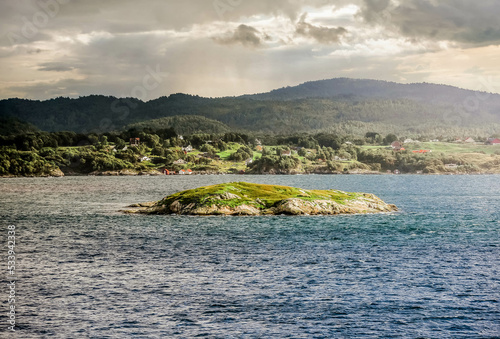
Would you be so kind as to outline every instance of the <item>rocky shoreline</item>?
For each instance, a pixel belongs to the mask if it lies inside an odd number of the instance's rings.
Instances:
[[[395,205],[388,204],[372,194],[366,193],[353,193],[334,190],[307,190],[286,186],[254,184],[239,182],[234,183],[214,185],[172,194],[157,202],[140,203],[128,206],[133,209],[121,211],[130,214],[167,214],[204,216],[213,215],[249,216],[268,215],[328,215],[381,213],[394,212],[398,210]]]

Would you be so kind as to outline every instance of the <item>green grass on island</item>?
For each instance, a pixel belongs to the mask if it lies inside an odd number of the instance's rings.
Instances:
[[[176,201],[184,205],[192,203],[202,206],[208,206],[213,205],[234,207],[245,204],[254,205],[259,208],[268,208],[283,200],[291,198],[298,198],[309,201],[320,200],[328,200],[343,204],[349,200],[353,200],[362,193],[351,193],[334,190],[309,190],[287,186],[259,184],[243,182],[232,182],[208,186],[188,190],[169,195],[159,202],[160,205],[169,205]],[[218,199],[217,197],[222,195],[226,195],[231,199]],[[230,198],[234,195],[234,198]]]

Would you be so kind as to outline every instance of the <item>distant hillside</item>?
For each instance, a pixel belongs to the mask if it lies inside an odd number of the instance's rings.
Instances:
[[[231,130],[228,126],[218,121],[199,116],[194,115],[192,116],[178,116],[168,117],[150,120],[145,121],[128,125],[126,129],[134,128],[140,130],[147,128],[154,130],[173,128],[177,134],[184,135],[199,133],[217,134],[222,133],[230,132]]]
[[[389,99],[409,99],[424,102],[451,104],[462,104],[467,97],[476,97],[485,104],[500,108],[500,95],[486,95],[486,93],[462,89],[453,86],[425,83],[403,84],[393,82],[374,80],[342,78],[306,82],[297,86],[280,88],[266,93],[242,96],[244,97],[259,100],[293,100],[309,98],[336,98],[341,97],[353,99],[364,99],[368,98]]]
[[[36,127],[29,123],[21,121],[19,119],[11,117],[5,118],[0,118],[0,135],[10,136],[13,135],[25,134],[30,133],[34,133],[40,131]]]
[[[77,132],[102,132],[124,129],[131,125],[155,119],[178,116],[202,116],[210,120],[208,129],[230,129],[268,133],[284,133],[330,131],[341,133],[361,134],[365,131],[377,131],[381,133],[404,131],[409,133],[446,134],[469,133],[476,130],[478,134],[500,133],[500,95],[470,91],[449,86],[430,84],[399,84],[391,82],[340,78],[336,79],[308,82],[298,86],[279,89],[266,93],[238,97],[210,98],[180,94],[175,94],[146,102],[135,99],[122,99],[95,95],[76,99],[60,98],[44,101],[14,99],[0,100],[0,117],[14,117],[30,123],[43,130],[50,131],[71,130]],[[200,130],[204,124],[195,118],[183,123],[183,130]],[[176,121],[166,119],[133,126],[160,126]],[[217,125],[213,120],[222,124]]]

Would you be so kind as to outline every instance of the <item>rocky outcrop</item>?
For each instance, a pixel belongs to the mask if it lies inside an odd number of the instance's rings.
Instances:
[[[60,170],[62,169],[57,168],[50,170],[49,176],[56,177],[63,177],[64,175],[64,173]]]
[[[155,203],[136,204],[129,206],[135,208],[124,211],[126,213],[196,215],[204,216],[209,215],[248,215],[252,216],[263,215],[329,215],[392,212],[397,211],[397,206],[386,203],[379,198],[372,194],[360,193],[352,193],[335,190],[306,190],[284,186],[277,186],[240,183],[231,183],[204,187],[194,190],[183,191],[169,196]]]

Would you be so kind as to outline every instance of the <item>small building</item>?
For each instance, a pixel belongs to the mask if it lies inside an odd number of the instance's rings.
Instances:
[[[489,138],[487,142],[485,142],[489,145],[500,145],[500,139],[498,138]]]
[[[404,140],[404,144],[416,143],[418,142],[410,138],[407,138],[409,139]]]
[[[448,168],[456,168],[459,166],[456,164],[446,164],[445,167]]]
[[[463,141],[466,143],[475,143],[475,140],[473,138],[469,137]]]
[[[139,146],[140,144],[140,138],[130,138],[129,142],[130,144],[130,146]]]
[[[401,173],[398,169],[394,170],[393,174],[394,173],[395,174],[400,174]]]
[[[182,159],[179,159],[175,161],[174,160],[173,164],[179,165],[183,165],[188,163],[186,161]]]
[[[293,151],[282,151],[281,154],[281,156],[291,156],[292,152]]]
[[[182,148],[183,151],[185,152],[189,152],[193,151],[193,147],[190,145],[187,146]]]
[[[253,159],[251,158],[250,158],[245,161],[245,165],[248,166],[249,164],[253,163]]]
[[[141,157],[140,160],[141,162],[146,161],[150,161],[151,159],[149,157],[145,156]]]
[[[391,148],[396,151],[398,151],[402,149],[402,146],[401,142],[397,141],[395,141],[391,144]]]
[[[262,151],[263,149],[264,148],[260,145],[257,145],[256,148],[257,151]]]

